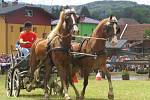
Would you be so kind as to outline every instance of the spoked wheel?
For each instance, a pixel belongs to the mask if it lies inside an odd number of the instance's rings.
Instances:
[[[6,78],[6,84],[5,82],[6,92],[8,97],[12,96],[12,72],[9,70],[8,70]]]
[[[54,82],[54,94],[59,95],[61,94],[61,89],[62,85],[61,87],[61,81],[60,80],[56,80],[58,81]]]
[[[56,95],[61,95],[61,81],[60,80],[56,80],[51,84],[50,91],[50,95],[53,95],[51,94]]]
[[[19,69],[16,68],[14,71],[13,76],[13,95],[16,97],[18,97],[20,93],[20,80],[19,71],[20,73]]]

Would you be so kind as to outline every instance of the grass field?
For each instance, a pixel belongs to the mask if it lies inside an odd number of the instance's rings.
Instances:
[[[131,80],[127,81],[119,80],[115,80],[117,81],[112,81],[113,83],[114,90],[115,100],[150,100],[150,81],[148,80]],[[108,87],[108,83],[107,80],[96,81],[95,79],[91,78],[89,81],[89,85],[88,85],[85,97],[85,100],[107,100]],[[21,96],[17,98],[13,97],[8,97],[6,96],[5,87],[5,77],[4,75],[0,75],[0,100],[39,100],[44,99],[43,96],[43,90],[41,89],[37,89],[30,92],[29,93],[24,90],[21,90],[20,95]],[[80,92],[82,88],[82,84],[83,80],[79,80],[79,83],[76,84],[76,88],[77,87]],[[72,99],[75,99],[75,95],[73,90],[70,86],[69,91],[69,93]],[[63,100],[63,98],[58,96],[49,96],[52,98],[49,100]]]

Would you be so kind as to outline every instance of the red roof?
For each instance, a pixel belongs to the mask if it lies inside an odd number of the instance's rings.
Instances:
[[[129,25],[138,24],[140,23],[135,20],[136,19],[128,18],[120,18],[118,21],[119,26],[120,25],[123,25],[128,24]]]
[[[150,24],[137,24],[133,25],[128,25],[122,37],[122,39],[131,40],[146,40],[144,38],[145,30],[150,30]]]

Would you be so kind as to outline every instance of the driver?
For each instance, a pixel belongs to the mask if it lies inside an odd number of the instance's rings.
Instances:
[[[26,21],[28,22],[25,22],[24,27],[24,31],[21,32],[19,38],[20,47],[23,48],[21,50],[24,56],[27,56],[29,54],[29,50],[34,42],[37,38],[36,33],[35,34],[32,30],[32,23],[30,21]]]

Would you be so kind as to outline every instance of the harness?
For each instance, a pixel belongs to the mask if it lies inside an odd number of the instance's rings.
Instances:
[[[105,48],[101,50],[96,52],[92,52],[93,55],[101,56],[102,55],[106,55],[107,54],[106,49],[107,48]],[[88,44],[90,41],[90,39],[86,40],[88,39],[84,39],[81,44],[80,48],[80,52],[82,48],[84,42],[87,41],[86,45],[88,45]]]
[[[48,42],[47,47],[47,51],[48,55],[51,51],[61,51],[67,53],[68,53],[70,49],[69,48],[65,48],[62,43],[63,42],[60,42],[61,46],[59,47],[54,47],[54,49],[51,45],[53,40],[54,41],[55,41],[54,38],[55,40],[58,35],[60,38],[67,38],[67,37],[72,35],[70,34],[65,35],[67,36],[63,36],[57,33],[55,37],[50,41]]]
[[[102,50],[97,52],[91,53],[98,56],[107,55],[107,53],[106,49],[104,49]]]

